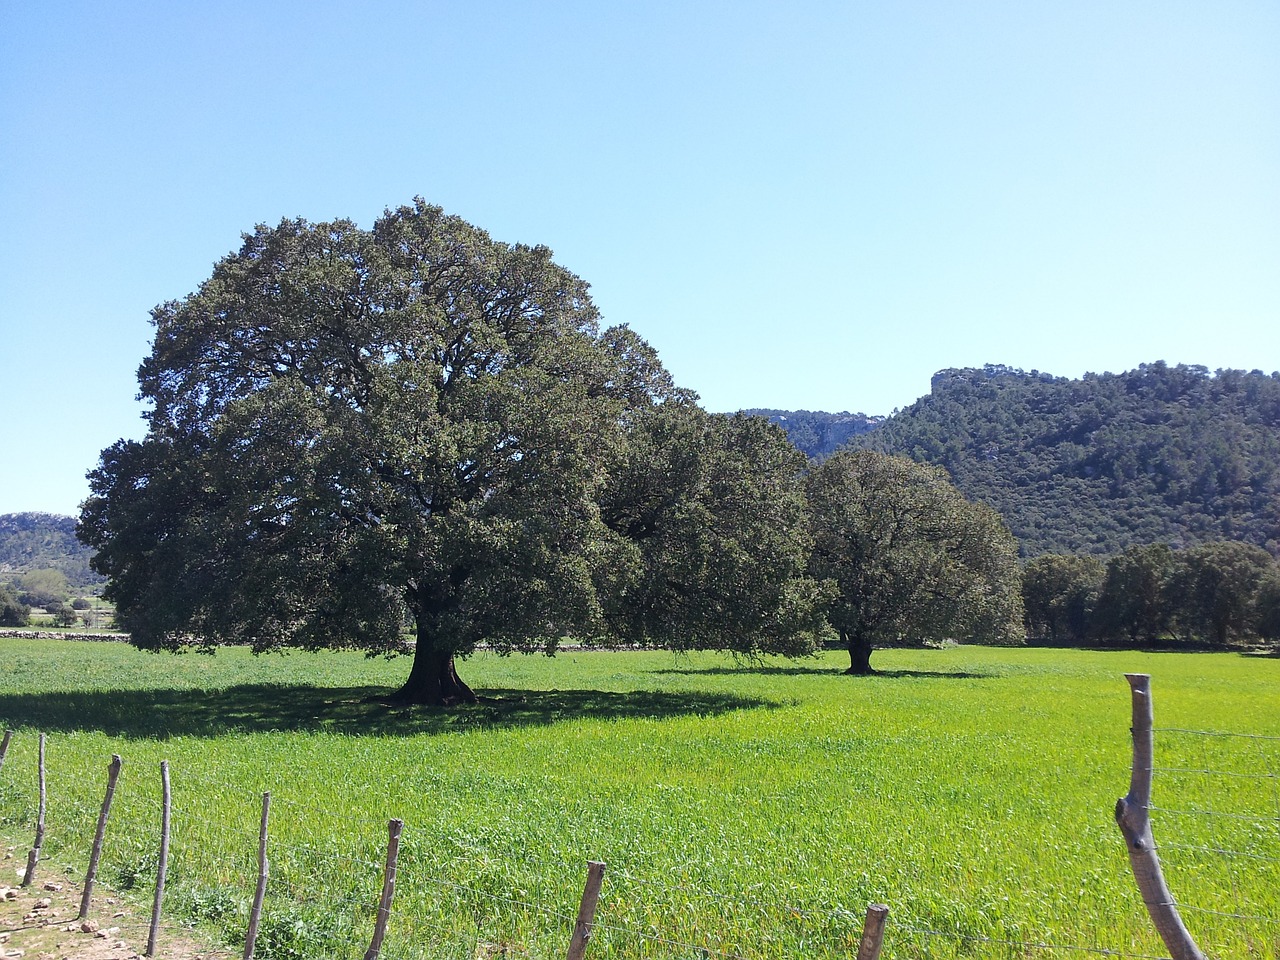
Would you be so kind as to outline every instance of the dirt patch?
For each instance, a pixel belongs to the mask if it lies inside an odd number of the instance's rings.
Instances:
[[[148,938],[150,917],[141,915],[133,906],[96,888],[88,920],[77,920],[82,892],[80,884],[42,869],[29,887],[19,886],[24,869],[11,869],[17,858],[7,849],[0,875],[0,960],[136,960],[144,955]],[[233,960],[236,954],[195,941],[190,931],[166,925],[159,932],[155,956],[167,960]]]

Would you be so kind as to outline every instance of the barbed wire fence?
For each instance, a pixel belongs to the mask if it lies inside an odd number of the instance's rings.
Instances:
[[[107,789],[110,812],[58,791],[57,783],[91,774],[59,767],[56,748],[50,759],[51,790],[43,828],[56,853],[36,852],[35,863],[54,858],[70,876],[80,875],[101,823],[109,839],[97,868],[93,919],[101,929],[135,944],[148,940],[148,956],[165,954],[154,945],[159,914],[211,926],[249,957],[390,960],[526,960],[537,957],[600,958],[671,957],[705,960],[765,960],[806,955],[855,957],[860,960],[940,957],[1183,959],[1174,947],[1168,952],[956,929],[872,903],[863,909],[817,907],[767,895],[760,889],[726,892],[588,861],[539,863],[536,882],[514,877],[498,857],[438,855],[428,830],[374,811],[328,809],[246,777],[224,783],[203,772],[197,782],[176,771],[168,806],[153,772],[138,770]],[[1180,896],[1177,904],[1212,957],[1280,958],[1280,924],[1274,891],[1280,888],[1280,738],[1169,728],[1151,728],[1160,745],[1160,763],[1147,763],[1164,802],[1144,804],[1159,829],[1158,851]],[[0,789],[20,796],[6,827],[32,827],[40,818],[35,790],[23,785],[35,767],[29,746],[21,772],[4,761],[15,737],[7,733],[0,749]],[[149,924],[135,906],[165,872],[169,888]],[[159,824],[171,823],[167,844],[158,843]],[[1217,902],[1223,888],[1231,891],[1231,903]],[[161,865],[160,846],[169,847],[168,864]]]
[[[1156,848],[1179,895],[1179,906],[1207,950],[1228,936],[1243,942],[1250,955],[1273,956],[1280,952],[1280,908],[1263,893],[1280,890],[1280,737],[1179,728],[1155,728],[1159,760],[1153,764],[1153,774],[1166,799],[1149,807],[1158,829]],[[1204,901],[1202,891],[1211,886],[1231,891],[1230,904]]]

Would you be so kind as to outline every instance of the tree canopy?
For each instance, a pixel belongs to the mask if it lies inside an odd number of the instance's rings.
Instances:
[[[804,627],[803,540],[784,542],[797,523],[797,466],[780,430],[703,413],[692,395],[676,388],[647,343],[626,327],[602,328],[584,282],[553,262],[549,249],[496,242],[481,230],[419,200],[384,214],[368,232],[347,221],[316,224],[297,219],[255,229],[194,294],[154,309],[155,341],[139,372],[141,395],[153,405],[143,441],[120,441],[103,452],[78,527],[134,644],[154,648],[241,641],[261,650],[283,645],[394,650],[407,620],[417,632],[416,654],[403,696],[419,703],[471,698],[454,661],[484,643],[500,651],[552,649],[567,635],[589,642],[617,637],[751,648],[762,642],[790,642]],[[661,463],[661,484],[644,464]]]
[[[814,577],[832,582],[837,592],[827,605],[827,616],[850,655],[850,673],[871,673],[870,657],[874,646],[951,639],[995,643],[1019,642],[1022,613],[1016,543],[994,509],[965,500],[941,469],[870,451],[838,453],[811,470],[807,478],[814,547],[810,569]]]
[[[1090,555],[1067,555],[1047,554],[1031,558],[1022,571],[1022,588],[1027,636],[1059,643],[1083,643],[1093,634],[1094,616],[1107,567],[1102,560]]]
[[[0,626],[11,627],[21,627],[29,624],[31,610],[30,606],[20,601],[18,597],[4,584],[0,583]]]

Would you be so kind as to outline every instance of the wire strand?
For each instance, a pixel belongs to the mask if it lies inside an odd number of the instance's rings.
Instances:
[[[1228,778],[1269,781],[1280,780],[1280,775],[1272,774],[1256,774],[1208,769],[1201,769],[1177,767],[1163,767],[1155,766],[1151,768],[1153,773],[1212,776]]]
[[[1196,736],[1224,738],[1232,738],[1267,741],[1280,741],[1280,736],[1254,734],[1222,731],[1208,731],[1185,728],[1163,728],[1153,727],[1151,732],[1156,733],[1176,734]]]
[[[1176,851],[1192,851],[1230,857],[1237,857],[1267,862],[1280,863],[1280,857],[1276,857],[1243,851],[1196,845],[1162,842],[1157,845],[1157,851],[1171,850]]]
[[[1259,823],[1271,823],[1280,822],[1280,818],[1268,815],[1244,814],[1213,810],[1180,810],[1153,805],[1148,806],[1149,811],[1162,813],[1173,816],[1220,818]]]
[[[1267,917],[1255,915],[1248,915],[1221,911],[1184,904],[1180,904],[1179,909],[1192,912],[1226,918],[1258,922],[1271,925],[1280,926],[1280,917]]]
[[[886,926],[905,932],[973,943],[987,943],[1018,948],[1025,951],[1029,949],[1044,950],[1061,950],[1091,953],[1097,955],[1130,958],[1137,960],[1171,960],[1167,957],[1162,955],[1139,954],[1099,947],[1065,944],[1051,944],[1032,941],[1023,941],[977,935],[943,932],[887,920]]]

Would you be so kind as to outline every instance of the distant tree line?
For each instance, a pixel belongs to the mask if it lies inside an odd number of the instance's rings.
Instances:
[[[1115,644],[1134,645],[1190,644],[1220,648],[1243,642],[1280,640],[1280,564],[1263,548],[1237,541],[1217,541],[1174,551],[1168,544],[1136,545],[1108,558],[1077,554],[1045,554],[1029,560],[1023,569],[1022,592],[1028,639],[1067,645]]]

